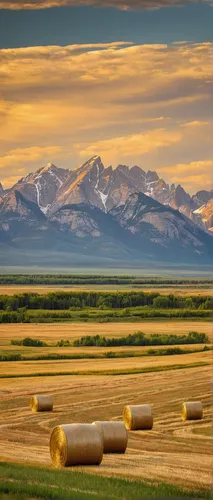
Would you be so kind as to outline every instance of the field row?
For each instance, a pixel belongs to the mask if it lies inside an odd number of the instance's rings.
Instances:
[[[163,370],[165,366],[183,366],[189,367],[195,363],[202,366],[202,363],[211,364],[212,356],[212,351],[203,351],[189,354],[178,354],[170,356],[156,356],[121,358],[114,358],[96,359],[94,364],[94,359],[48,360],[40,360],[18,361],[15,362],[7,361],[0,363],[0,377],[18,376],[34,376],[40,374],[50,375],[65,374],[80,374],[84,373],[88,375],[96,373],[100,375],[105,373],[114,374],[118,373],[141,372],[145,370],[150,371],[157,369]]]
[[[140,327],[133,322],[117,323],[112,322],[104,324],[92,323],[61,323],[57,324],[53,323],[37,324],[0,324],[0,349],[10,345],[13,339],[18,340],[26,337],[30,337],[35,339],[39,339],[49,344],[52,344],[63,339],[72,342],[77,339],[79,339],[85,335],[93,336],[98,335],[108,338],[126,336],[130,334],[134,334],[139,329],[146,335],[156,334],[163,335],[163,334],[170,335],[186,335],[191,331],[195,331],[200,333],[204,333],[208,336],[210,340],[213,340],[213,332],[212,321],[188,320],[172,320],[166,320],[154,321],[144,320],[140,322]]]

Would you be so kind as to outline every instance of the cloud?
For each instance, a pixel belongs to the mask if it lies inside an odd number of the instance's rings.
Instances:
[[[33,10],[40,9],[55,7],[72,6],[83,6],[106,7],[112,7],[123,10],[148,9],[157,9],[165,7],[180,6],[185,4],[196,3],[210,3],[211,5],[212,0],[27,0],[15,0],[13,1],[9,0],[0,1],[0,9],[9,9],[14,10],[29,9]]]
[[[181,140],[181,136],[180,132],[170,132],[165,129],[155,129],[146,133],[142,133],[120,137],[97,142],[91,145],[87,145],[84,149],[80,151],[80,156],[87,157],[92,157],[97,153],[101,155],[105,161],[109,161],[112,157],[119,162],[119,158],[133,158],[139,155],[143,155],[157,149],[166,147]]]
[[[182,123],[182,127],[197,127],[209,125],[209,121],[199,121],[193,120],[195,121],[190,121],[183,124]]]
[[[38,162],[49,161],[54,158],[58,158],[61,152],[61,148],[57,146],[42,147],[44,148],[39,147],[19,148],[12,150],[8,151],[5,155],[0,157],[0,172],[3,184],[5,188],[6,188],[16,183],[21,178],[26,175],[26,168],[28,172],[34,169]]]
[[[168,181],[173,174],[173,165],[188,164],[199,158],[203,161],[213,156],[212,146],[213,126],[212,112],[213,92],[213,75],[212,54],[213,44],[209,42],[168,46],[164,45],[132,45],[121,42],[110,44],[34,47],[0,50],[0,179],[8,186],[14,177],[22,176],[31,170],[35,170],[50,161],[66,168],[72,168],[81,162],[83,157],[102,153],[106,163],[137,163],[145,169],[153,169],[170,168],[163,173]],[[182,184],[187,176],[187,172],[182,172]],[[51,150],[53,144],[58,150]]]
[[[178,184],[182,184],[184,178],[184,184],[185,188],[190,190],[190,192],[195,192],[201,188],[202,185],[207,190],[213,189],[213,179],[212,175],[213,169],[213,159],[208,160],[199,160],[188,163],[182,164],[177,164],[166,168],[162,168],[160,172],[169,172],[171,177],[172,182]]]

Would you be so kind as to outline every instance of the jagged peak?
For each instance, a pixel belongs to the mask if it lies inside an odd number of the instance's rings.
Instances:
[[[159,178],[158,174],[154,171],[152,171],[148,170],[146,176],[147,174],[147,178],[151,179],[153,181],[158,181],[159,179]]]
[[[82,165],[78,166],[73,170],[76,171],[82,171],[87,169],[91,169],[94,165],[103,165],[102,162],[101,157],[97,155],[95,155],[89,159],[84,163]]]
[[[36,172],[40,174],[47,172],[48,172],[52,169],[58,169],[58,167],[56,167],[53,163],[49,162],[48,163],[45,167],[43,167]]]
[[[145,205],[155,207],[161,206],[161,204],[156,200],[145,194],[141,192],[138,192],[131,194],[128,198],[125,204],[127,206],[128,204],[141,205]]]

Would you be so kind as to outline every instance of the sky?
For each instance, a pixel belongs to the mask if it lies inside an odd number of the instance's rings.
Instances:
[[[11,186],[22,177],[51,162],[60,167],[73,169],[94,155],[100,155],[105,165],[115,167],[119,164],[138,165],[145,170],[156,170],[160,176],[170,183],[181,184],[191,195],[201,189],[213,189],[213,0],[59,0],[0,0],[0,181],[5,189]]]

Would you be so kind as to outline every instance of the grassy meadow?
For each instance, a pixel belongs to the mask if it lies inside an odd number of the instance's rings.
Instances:
[[[213,444],[211,432],[211,392],[210,381],[212,366],[212,348],[213,332],[211,318],[156,318],[152,319],[124,317],[121,321],[98,322],[92,319],[86,323],[78,310],[78,321],[42,322],[0,323],[0,350],[2,356],[20,356],[20,360],[0,361],[0,459],[1,491],[7,494],[25,494],[29,498],[60,499],[107,498],[111,499],[168,498],[210,498],[213,462],[212,458]],[[56,425],[77,422],[91,423],[95,420],[122,420],[123,407],[127,404],[145,404],[152,405],[154,420],[153,430],[129,432],[129,443],[126,455],[104,455],[103,461],[99,467],[77,467],[58,472],[52,468],[49,452],[49,440],[51,431]],[[177,344],[152,346],[128,345],[106,347],[80,345],[85,336],[98,336],[113,340],[133,335],[140,330],[149,339],[153,335],[161,337],[167,335],[176,335]],[[200,421],[183,422],[180,415],[182,402],[187,400],[201,400],[204,407],[204,418]],[[30,413],[29,402],[32,394],[53,394],[55,408],[52,413]],[[208,342],[179,345],[178,338],[193,331],[208,336]],[[203,294],[198,285],[190,294],[175,292],[176,285],[172,294],[178,297],[210,297],[210,292]],[[21,345],[21,340],[28,338],[42,342],[40,347]],[[3,285],[5,294],[12,298],[9,285]],[[27,285],[30,292],[40,293],[36,287]],[[50,292],[49,286],[41,288],[41,295]],[[114,293],[117,288],[107,284],[99,286],[98,290],[106,290],[101,286],[110,286]],[[106,309],[98,309],[99,314],[106,314]],[[150,286],[149,291],[157,291]],[[80,340],[79,346],[74,344]]]

